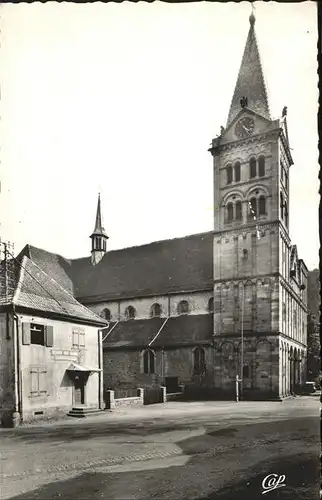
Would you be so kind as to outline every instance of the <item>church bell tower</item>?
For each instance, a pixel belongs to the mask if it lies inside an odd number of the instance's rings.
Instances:
[[[282,245],[289,249],[290,241],[288,229],[289,205],[289,169],[293,162],[289,148],[286,118],[287,111],[284,107],[280,119],[272,120],[270,113],[266,88],[255,31],[255,18],[253,14],[249,18],[249,31],[225,128],[221,126],[221,134],[213,140],[210,150],[213,157],[214,179],[214,331],[215,353],[215,386],[219,391],[235,393],[236,375],[242,380],[240,389],[245,394],[268,394],[280,397],[282,392],[280,360],[279,355],[281,330],[282,290],[283,286],[287,287],[287,265],[281,251]]]
[[[98,264],[103,257],[106,252],[106,244],[108,237],[103,226],[102,219],[101,210],[101,206],[100,193],[98,196],[98,200],[96,217],[94,230],[91,236],[90,236],[92,244],[91,245],[91,261],[93,265]]]

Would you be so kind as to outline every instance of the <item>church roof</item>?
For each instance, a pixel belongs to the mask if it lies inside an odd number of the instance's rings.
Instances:
[[[246,108],[252,110],[265,118],[270,119],[270,114],[267,93],[256,36],[255,29],[255,18],[253,14],[250,17],[250,26],[237,81],[230,107],[227,123],[227,127],[233,120],[241,109],[241,98],[247,97],[247,103]]]
[[[213,314],[201,314],[197,315],[191,314],[168,318],[165,323],[166,318],[140,319],[116,322],[110,324],[110,333],[106,338],[103,344],[103,348],[108,349],[141,348],[144,349],[151,343],[151,349],[172,346],[176,346],[193,345],[211,342],[213,333]],[[155,337],[156,341],[152,342]]]
[[[78,302],[71,293],[67,291],[50,275],[49,275],[28,257],[25,254],[20,260],[19,269],[13,293],[8,303],[14,304],[18,308],[28,309],[50,315],[51,314],[62,316],[66,319],[81,321],[85,323],[94,324],[98,326],[102,326],[106,324],[104,320]]]
[[[128,248],[107,252],[98,264],[92,266],[90,257],[69,260],[59,255],[51,253],[29,245],[24,248],[20,255],[26,255],[36,264],[63,287],[84,303],[125,298],[207,289],[211,289],[213,281],[213,261],[212,248],[213,236],[212,231],[169,240],[165,240]]]

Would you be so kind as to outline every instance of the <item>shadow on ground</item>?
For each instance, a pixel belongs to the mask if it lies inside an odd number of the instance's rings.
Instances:
[[[30,492],[10,498],[13,500],[45,500],[54,499],[69,500],[73,498],[80,500],[91,499],[95,500],[104,498],[114,500],[126,499],[139,500],[161,499],[172,500],[178,499],[187,500],[256,500],[265,499],[274,500],[317,500],[319,492],[319,467],[318,458],[297,455],[268,464],[263,462],[256,469],[262,471],[254,474],[252,469],[242,474],[243,480],[235,483],[228,479],[224,488],[207,493],[216,483],[216,476],[208,477],[202,493],[196,482],[192,488],[187,489],[187,484],[193,473],[193,469],[198,467],[198,461],[193,459],[183,466],[177,467],[116,473],[86,473],[64,481],[55,482]],[[286,475],[286,486],[270,492],[266,495],[262,495],[262,481],[265,475],[274,471]],[[202,463],[199,463],[199,467],[203,467]],[[206,496],[199,496],[206,493]]]
[[[230,484],[219,490],[198,499],[199,500],[259,500],[260,498],[270,500],[318,500],[319,496],[320,474],[320,466],[318,457],[314,458],[304,455],[299,455],[294,456],[266,464],[261,467],[264,472],[247,477],[247,479],[234,484]],[[285,486],[271,491],[263,495],[262,482],[265,476],[272,473],[285,476]]]
[[[63,481],[56,481],[29,492],[12,497],[11,500],[37,500],[58,499],[65,500],[75,498],[79,500],[91,499],[96,500],[104,498],[111,500],[131,499],[136,500],[218,500],[317,500],[319,488],[319,436],[317,419],[305,418],[285,421],[260,423],[222,429],[209,428],[205,434],[191,437],[177,443],[182,452],[182,456],[161,460],[130,463],[125,461],[120,468],[102,468],[96,472],[79,472],[77,476]],[[286,476],[286,486],[272,492],[262,496],[262,482],[265,476],[272,473]],[[294,455],[294,440],[298,440],[298,453]],[[317,443],[307,452],[309,442]],[[275,457],[268,460],[264,461],[264,457]],[[150,429],[143,429],[146,434]]]

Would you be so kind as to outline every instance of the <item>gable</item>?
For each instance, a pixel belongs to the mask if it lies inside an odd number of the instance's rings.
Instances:
[[[250,110],[245,108],[240,110],[240,111],[229,125],[223,132],[220,138],[220,144],[224,144],[227,143],[246,139],[249,137],[263,133],[269,130],[275,129],[272,126],[273,122]],[[236,135],[235,130],[236,126],[240,119],[247,118],[245,117],[251,118],[254,122],[254,128],[250,136],[241,139]]]

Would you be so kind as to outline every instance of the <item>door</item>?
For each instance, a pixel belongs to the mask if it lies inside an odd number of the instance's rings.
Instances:
[[[85,388],[84,377],[81,375],[76,375],[74,381],[74,397],[75,405],[83,405],[85,402]]]

